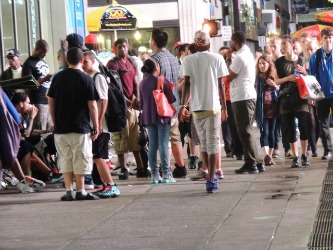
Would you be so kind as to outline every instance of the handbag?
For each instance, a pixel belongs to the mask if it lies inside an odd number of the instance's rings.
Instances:
[[[174,108],[172,104],[170,104],[167,98],[164,93],[164,76],[159,76],[158,79],[157,89],[155,90],[153,90],[153,94],[155,101],[158,115],[164,117],[171,117],[176,113],[176,109]]]
[[[322,99],[326,97],[325,96],[323,92],[319,83],[315,77],[316,76],[308,75],[300,75],[300,77],[297,77],[296,80],[299,94],[302,99],[313,100],[317,101]]]

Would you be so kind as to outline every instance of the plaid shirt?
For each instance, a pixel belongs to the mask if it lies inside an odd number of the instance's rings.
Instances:
[[[173,93],[176,98],[176,102],[173,103],[173,105],[177,110],[177,114],[179,110],[180,101],[179,94],[177,89],[179,72],[180,65],[176,57],[173,55],[167,50],[161,50],[152,56],[159,63],[161,75],[163,75],[168,81],[173,83],[174,84],[174,88]]]

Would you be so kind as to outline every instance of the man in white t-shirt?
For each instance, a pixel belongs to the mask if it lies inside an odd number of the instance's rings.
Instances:
[[[0,81],[9,80],[14,79],[21,78],[22,72],[22,66],[20,60],[20,54],[18,50],[14,49],[8,49],[6,53],[6,59],[7,57],[9,67],[2,73],[0,77]],[[25,90],[23,90],[16,90],[13,92],[21,92]],[[15,93],[9,93],[10,95]]]
[[[221,121],[227,120],[227,114],[225,94],[222,77],[228,75],[228,69],[222,56],[208,51],[210,47],[210,38],[208,33],[202,30],[200,30],[195,33],[194,41],[198,52],[188,56],[183,60],[183,66],[185,78],[183,88],[183,94],[179,114],[179,120],[189,119],[189,112],[186,108],[186,104],[191,100],[190,110],[193,115],[193,120],[199,137],[201,148],[201,157],[204,163],[208,168],[209,172],[206,184],[206,192],[211,193],[218,192],[218,179],[215,173],[215,167],[217,164],[220,139]],[[222,107],[222,115],[221,112],[221,105]]]
[[[233,50],[237,51],[233,60],[229,68],[229,74],[226,79],[231,82],[230,91],[230,97],[232,105],[232,108],[234,112],[236,125],[239,137],[243,146],[244,159],[245,163],[242,168],[235,170],[235,174],[251,174],[260,172],[265,170],[263,164],[258,162],[258,156],[255,138],[253,132],[253,125],[256,100],[256,93],[254,85],[255,81],[255,65],[256,65],[254,57],[249,48],[245,43],[246,41],[246,37],[244,33],[240,31],[238,31],[232,34],[231,42]]]
[[[109,169],[105,160],[108,159],[108,147],[110,136],[106,123],[105,118],[105,114],[107,110],[108,100],[108,85],[106,80],[103,75],[98,72],[94,69],[95,58],[95,54],[91,51],[86,51],[84,54],[84,59],[82,67],[86,74],[93,78],[99,96],[98,107],[98,125],[100,133],[96,140],[92,142],[93,160],[96,165],[103,182],[103,186],[93,193],[101,198],[116,197],[120,195],[120,191],[114,183],[111,176]]]

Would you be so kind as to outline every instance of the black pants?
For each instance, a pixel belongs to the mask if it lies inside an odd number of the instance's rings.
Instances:
[[[230,134],[232,143],[232,151],[234,155],[238,156],[242,156],[243,154],[243,146],[239,138],[239,137],[236,126],[234,114],[231,103],[230,101],[227,101],[226,104],[227,105],[228,119]],[[222,129],[223,131],[223,128]]]
[[[324,149],[324,152],[327,153],[332,151],[332,147],[330,131],[330,123],[329,119],[330,111],[333,110],[333,98],[329,98],[331,99],[325,99],[318,101],[317,102],[317,113],[319,122],[320,130],[320,137],[322,140],[323,145]]]
[[[319,123],[316,112],[316,107],[311,105],[309,105],[309,112],[308,126],[308,131],[309,141],[308,143],[310,146],[312,153],[316,153],[317,151],[317,146],[316,146],[320,131]]]
[[[298,126],[300,133],[300,140],[307,140],[308,138],[308,133],[307,124],[308,120],[309,112],[301,111],[303,112],[292,112],[281,115],[285,121],[288,126],[289,143],[293,143],[297,141],[296,128],[296,123],[295,118],[298,118]]]

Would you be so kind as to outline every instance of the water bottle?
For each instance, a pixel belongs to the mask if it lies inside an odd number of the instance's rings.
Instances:
[[[296,68],[294,71],[294,75],[297,77],[300,77],[300,73]]]

